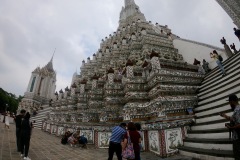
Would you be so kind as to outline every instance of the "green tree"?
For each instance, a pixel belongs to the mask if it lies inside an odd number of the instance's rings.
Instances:
[[[9,93],[5,91],[1,88],[0,89],[0,111],[3,112],[4,112],[6,108],[7,110],[8,111],[16,113],[17,108],[18,110],[18,105],[21,100],[24,97],[20,96],[17,98],[15,94]],[[8,108],[5,107],[8,106]]]

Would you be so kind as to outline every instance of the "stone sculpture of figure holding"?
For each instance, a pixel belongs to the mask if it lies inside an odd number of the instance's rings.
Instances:
[[[235,55],[238,51],[237,52],[234,42],[231,46],[230,44],[230,48],[233,50],[234,50]]]
[[[223,36],[222,39],[219,41],[224,45],[226,45],[226,40]]]
[[[226,55],[228,58],[232,56],[233,54],[229,46],[227,45],[226,40],[223,36],[222,39],[220,41],[224,46],[225,52],[226,50]]]
[[[240,29],[233,28],[234,32],[234,33],[237,37],[239,40],[240,42]]]
[[[203,63],[202,66],[206,73],[207,73],[211,70],[208,65],[209,65],[209,63],[205,61],[207,60],[203,59]]]

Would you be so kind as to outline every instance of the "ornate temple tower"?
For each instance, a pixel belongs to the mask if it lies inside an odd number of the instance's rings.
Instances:
[[[232,19],[235,25],[239,28],[240,28],[240,1],[238,0],[216,0],[219,4],[227,13]]]
[[[49,100],[53,98],[56,86],[56,72],[54,71],[52,62],[53,60],[53,56],[50,61],[42,68],[38,67],[33,71],[28,85],[27,90],[24,94],[24,97],[21,103],[20,104],[19,109],[24,108],[29,111],[31,112],[32,111],[40,109],[38,108],[45,104],[48,104]]]

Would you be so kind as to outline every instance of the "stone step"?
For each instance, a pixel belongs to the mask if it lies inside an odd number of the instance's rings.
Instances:
[[[192,130],[188,131],[187,137],[190,138],[206,139],[225,139],[229,138],[229,132],[227,128],[223,128],[225,126],[222,126],[222,128],[214,129],[202,130]]]
[[[217,106],[219,106],[223,104],[227,104],[226,101],[227,103],[226,99],[227,101],[229,94],[236,94],[239,98],[240,94],[239,89],[238,92],[235,92],[229,91],[229,93],[226,93],[223,97],[219,97],[214,100],[204,104],[196,106],[194,110],[197,111],[205,110],[206,109],[213,108]]]
[[[198,130],[202,130],[207,129],[205,130],[212,129],[218,129],[223,128],[228,121],[226,119],[222,119],[220,120],[209,122],[209,121],[204,123],[200,123],[195,125],[190,128],[195,131]]]
[[[221,107],[213,108],[212,110],[212,108],[207,110],[196,112],[195,113],[197,114],[194,114],[198,117],[205,116],[206,115],[210,115],[214,113],[220,113],[225,112],[223,113],[228,112],[229,108],[230,110],[230,105],[228,104],[226,105],[225,105]]]
[[[231,68],[228,66],[232,66],[232,64],[239,60],[239,58],[240,54],[238,53],[224,61],[223,64],[225,68]],[[216,74],[220,73],[220,71],[217,65],[210,73],[205,76],[204,80],[205,82],[213,78]]]
[[[224,92],[219,92],[219,93],[212,96],[199,102],[198,105],[203,105],[208,103],[212,103],[210,102],[215,101],[222,98],[222,99],[225,98],[225,101],[228,99],[224,97],[227,97],[231,94],[239,91],[240,91],[240,85],[235,85],[234,87],[228,88],[226,90],[226,87]]]
[[[231,64],[233,65],[229,67],[232,67],[228,69],[228,68],[226,69],[227,75],[223,77],[221,76],[223,75],[217,75],[210,80],[206,82],[203,81],[201,86],[199,88],[199,92],[202,92],[207,90],[211,88],[210,87],[216,86],[234,76],[236,76],[239,71],[239,62],[236,62],[236,64]]]
[[[199,100],[199,102],[207,99],[210,97],[212,97],[220,93],[225,92],[228,90],[240,85],[240,80],[238,76],[236,76],[222,83],[218,86],[211,87],[207,92],[204,92],[200,94],[198,94]],[[239,73],[237,74],[240,74],[240,70]]]
[[[184,146],[179,148],[179,152],[182,156],[183,155],[195,158],[201,160],[234,160],[233,156],[233,152],[232,151],[224,150],[221,151],[217,150],[200,149],[199,148],[187,147]]]
[[[232,141],[228,139],[198,139],[192,138],[188,138],[184,140],[184,146],[187,147],[198,148],[202,149],[217,150],[227,150],[231,151],[233,150],[232,145]]]
[[[232,83],[239,79],[238,76],[240,73],[240,71],[238,70],[229,74],[233,76],[229,79],[221,82],[218,82],[214,84],[212,83],[208,85],[206,89],[201,91],[199,89],[198,97],[200,97],[204,96],[204,95],[209,93],[215,90],[217,90],[224,87],[225,86],[230,83]]]
[[[214,115],[208,115],[205,117],[201,118],[197,117],[196,120],[196,125],[204,123],[208,123],[213,121],[226,120],[224,118],[219,115],[219,113],[223,113],[222,112],[218,112],[217,115],[213,114]],[[226,112],[224,113],[227,113],[228,116],[231,116],[232,114],[232,112],[227,112],[229,113]]]

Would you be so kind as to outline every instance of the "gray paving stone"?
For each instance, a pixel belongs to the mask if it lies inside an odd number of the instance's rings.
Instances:
[[[60,142],[60,138],[49,134],[38,129],[34,129],[32,135],[30,144],[29,157],[33,160],[106,160],[108,157],[108,153],[107,149],[97,149],[92,145],[88,145],[88,149],[86,149],[71,147],[68,145],[62,145]],[[21,160],[20,155],[17,151],[16,147],[15,126],[11,124],[9,130],[4,128],[4,124],[0,122],[0,160]],[[161,160],[161,158],[149,152],[142,152],[141,154],[142,160]],[[165,160],[190,160],[191,158],[186,157],[179,155],[163,159]],[[117,160],[116,155],[113,160]]]

